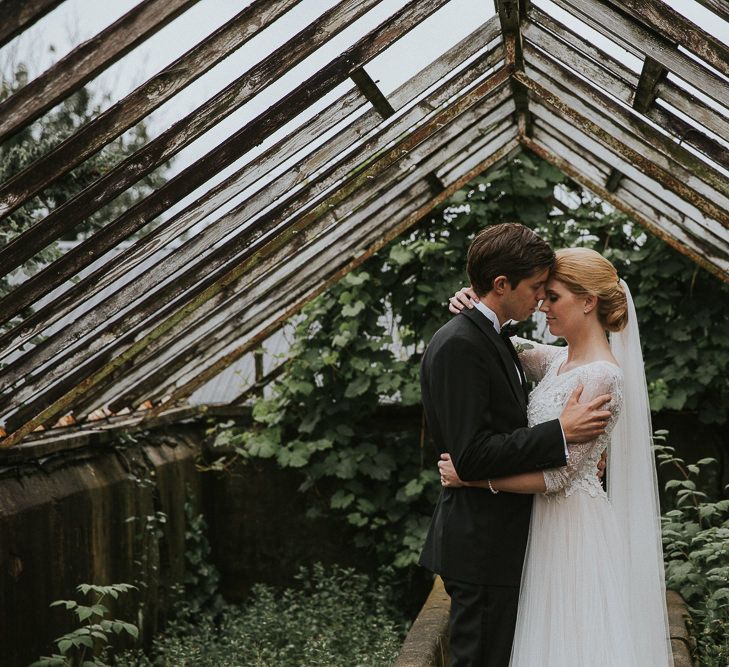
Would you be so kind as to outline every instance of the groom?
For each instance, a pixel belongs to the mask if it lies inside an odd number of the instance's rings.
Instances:
[[[528,428],[526,380],[516,353],[508,337],[499,335],[504,322],[529,318],[544,297],[544,286],[556,258],[549,245],[529,229],[515,222],[488,227],[475,237],[467,254],[467,275],[481,303],[453,318],[435,333],[423,357],[421,368],[422,399],[428,426],[439,453],[449,453],[459,478],[465,481],[482,480],[566,465],[567,443],[587,442],[602,433],[609,412],[597,409],[597,400],[584,404],[577,403],[578,387],[559,418]],[[440,575],[451,598],[450,627],[451,667],[506,667],[509,662],[516,620],[519,587],[528,534],[532,502],[531,495],[502,493],[480,488],[444,488],[438,501],[419,564]]]

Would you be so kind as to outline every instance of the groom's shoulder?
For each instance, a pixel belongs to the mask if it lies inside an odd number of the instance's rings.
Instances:
[[[477,343],[483,335],[475,324],[466,316],[459,314],[454,316],[434,333],[429,346],[438,347],[451,345],[461,341],[467,343]]]

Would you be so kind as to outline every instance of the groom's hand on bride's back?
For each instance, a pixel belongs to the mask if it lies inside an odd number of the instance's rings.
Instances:
[[[580,384],[571,395],[559,417],[567,443],[581,443],[590,441],[603,434],[606,428],[611,412],[605,408],[612,397],[609,393],[597,397],[588,402],[580,403],[579,401],[584,386]]]

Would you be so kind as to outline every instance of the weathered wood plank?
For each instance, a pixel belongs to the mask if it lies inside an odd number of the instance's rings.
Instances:
[[[729,24],[729,4],[727,4],[726,0],[695,0],[696,2],[713,12],[718,16],[722,18]]]
[[[302,0],[256,0],[224,25],[172,63],[86,125],[46,155],[0,186],[0,221],[51,183],[67,173],[202,75]]]
[[[413,0],[393,17],[394,23],[380,25],[265,112],[248,123],[224,142],[93,236],[23,283],[23,289],[12,292],[0,301],[0,308],[4,308],[0,321],[6,321],[46,292],[72,276],[194,190],[247,151],[347,78],[351,71],[376,55],[447,1],[441,0],[424,6]],[[213,116],[194,113],[189,116],[190,124],[182,120],[72,200],[52,213],[0,251],[0,260],[5,270],[30,252],[22,243],[31,243],[36,247],[40,237],[45,243],[98,207],[100,203],[119,193],[121,185],[129,185],[149,167],[165,161],[178,149],[210,126]],[[266,59],[259,72],[263,78],[241,77],[242,91],[232,84],[205,105],[207,111],[216,110],[219,120],[250,96],[250,91],[271,80],[271,67],[276,76],[283,75],[291,64],[290,58],[300,59],[307,50],[315,48],[313,33],[326,40],[345,28],[352,16],[348,10],[364,13],[370,4],[380,0],[348,0],[327,13]]]
[[[635,93],[632,106],[641,113],[646,113],[649,108],[653,103],[656,96],[658,83],[666,77],[667,71],[662,65],[649,56],[645,57],[639,81]]]
[[[428,157],[412,167],[406,166],[412,159],[399,164],[329,211],[313,225],[302,231],[294,244],[285,245],[260,264],[254,276],[246,276],[228,289],[235,295],[181,327],[174,341],[162,350],[152,348],[146,362],[132,371],[137,382],[109,407],[115,411],[126,405],[134,405],[144,400],[152,388],[164,383],[175,382],[184,375],[186,366],[220,353],[238,337],[257,301],[272,294],[274,286],[279,284],[289,290],[293,282],[299,282],[307,268],[321,261],[328,264],[339,255],[348,256],[344,245],[368,227],[370,218],[389,218],[393,215],[392,202],[401,198],[404,191],[426,180],[430,170],[440,170],[440,165],[476,142],[485,130],[491,129],[489,140],[481,143],[477,162],[515,138],[517,130],[507,121],[513,110],[513,103],[497,107],[463,132],[460,125],[439,133],[419,147],[423,152],[432,151]],[[332,249],[334,257],[321,259],[321,247]],[[127,383],[130,375],[126,375],[122,382]],[[395,212],[403,205],[397,203]]]
[[[404,211],[409,211],[418,206],[418,202],[413,199],[407,201],[402,195],[385,209],[381,209],[377,214],[381,220],[392,221]],[[511,151],[499,149],[499,158],[490,166],[497,167],[513,158],[521,149],[513,139],[509,144]],[[174,378],[170,378],[170,382],[144,397],[156,403],[174,390],[175,386],[171,383]],[[215,360],[202,360],[198,357],[191,360],[190,368],[187,372],[194,378],[196,373],[207,368]],[[284,297],[275,297],[267,302],[257,302],[255,306],[260,307],[262,313],[271,314]],[[256,335],[255,324],[251,328],[251,333],[246,334],[239,328],[235,330],[230,342],[240,344],[241,339],[245,340],[247,336]],[[354,253],[348,251],[336,253],[333,261],[340,260]],[[422,195],[418,196],[426,198],[433,195],[421,184]],[[467,172],[463,171],[457,175],[459,179]],[[407,196],[415,190],[416,185],[408,191]],[[289,295],[286,291],[284,300],[289,301]],[[183,383],[190,380],[181,375]],[[374,229],[375,241],[378,232]],[[479,157],[482,161],[486,152]],[[287,282],[286,289],[291,285]],[[334,242],[334,248],[339,247]],[[270,328],[267,335],[272,333]],[[245,322],[250,322],[246,317]],[[472,170],[475,165],[471,165]],[[456,169],[451,173],[456,173]]]
[[[638,79],[633,71],[605,52],[598,48],[552,17],[533,6],[529,14],[530,21],[525,30],[533,26],[545,29],[559,37],[560,40],[571,46],[579,53],[598,63],[633,89],[637,84]],[[729,121],[721,114],[693,95],[687,90],[666,79],[658,83],[657,96],[663,99],[677,109],[690,116],[709,130],[722,137],[729,137]]]
[[[3,0],[0,4],[0,48],[6,44],[23,31],[27,29],[62,3],[65,0]]]
[[[587,128],[604,142],[625,152],[632,163],[639,164],[655,178],[691,201],[711,217],[729,226],[728,201],[725,196],[729,186],[726,179],[714,169],[671,139],[660,133],[639,117],[630,113],[610,98],[591,87],[544,54],[530,51],[528,60],[540,69],[532,69],[524,82],[537,95],[581,126]],[[518,71],[515,76],[522,77]]]
[[[613,60],[608,55],[586,42],[563,26],[535,9],[534,19],[544,23],[539,25],[529,21],[524,28],[524,35],[530,44],[538,47],[574,70],[580,72],[592,82],[627,104],[635,104],[634,89],[640,85],[639,80],[632,71]],[[718,164],[724,166],[729,158],[727,151],[724,147],[696,128],[692,128],[678,116],[657,104],[643,111],[645,115],[664,129],[680,138],[683,143],[691,145]],[[702,113],[701,104],[695,99],[688,100],[681,98],[677,107],[689,113],[692,117]],[[655,94],[661,95],[667,82],[674,89],[675,85],[658,76]],[[644,102],[637,96],[638,104]],[[706,127],[716,126],[715,122]]]
[[[546,123],[549,132],[561,138],[562,143],[573,143],[576,151],[581,146],[584,154],[593,156],[590,161],[605,165],[604,169],[614,167],[633,180],[637,182],[663,200],[665,208],[681,211],[691,223],[695,234],[714,238],[717,243],[724,243],[727,235],[723,225],[705,214],[687,200],[668,189],[645,172],[639,164],[633,164],[627,158],[612,147],[607,146],[597,138],[592,136],[582,128],[578,128],[574,123],[554,113],[548,107],[535,103],[535,115]]]
[[[62,379],[24,407],[23,412],[37,413],[38,406],[44,406],[43,413],[52,400],[56,410],[61,410],[103,380],[127,368],[133,360],[207,302],[221,294],[240,277],[252,270],[263,260],[264,254],[269,254],[287,243],[332,206],[332,197],[310,207],[309,212],[279,226],[276,236],[255,241],[258,237],[247,228],[236,240],[239,249],[242,243],[245,250],[237,256],[232,269],[225,266],[188,291],[188,300],[184,305],[174,304],[170,308],[161,310],[159,317],[162,321],[155,324],[153,329],[141,338],[136,338],[136,331],[129,331],[119,334],[115,345],[129,345],[118,356],[113,356],[108,349],[98,354],[85,365],[59,369],[59,374]],[[426,138],[499,86],[508,78],[508,70],[500,70],[421,126],[370,165],[350,173],[348,186],[336,190],[333,198],[340,201],[409,152]],[[50,372],[44,380],[53,382],[54,374]],[[67,392],[59,399],[57,394]]]
[[[23,362],[25,369],[31,369],[68,346],[67,340],[78,340],[100,323],[119,313],[122,308],[139,296],[147,296],[147,309],[136,309],[125,316],[125,323],[134,322],[139,315],[157,313],[161,304],[180,293],[184,283],[178,279],[174,281],[174,291],[163,295],[158,292],[150,300],[149,285],[160,285],[179,269],[195,266],[189,273],[198,280],[216,267],[215,263],[207,260],[199,261],[206,251],[226,235],[242,227],[247,221],[281,197],[285,203],[292,201],[290,193],[307,181],[315,194],[355,169],[360,159],[357,155],[346,159],[321,185],[310,176],[376,125],[377,115],[373,112],[358,119],[303,160],[296,170],[287,171],[261,191],[218,220],[214,225],[201,231],[139,278],[134,284],[118,288],[93,310],[78,319],[61,333],[45,340]],[[359,151],[376,151],[437,108],[462,87],[467,85],[500,56],[495,48],[468,67],[445,79],[441,84],[398,119],[397,127],[384,130],[373,137]],[[21,336],[13,342],[13,348],[41,330],[23,322]],[[8,375],[16,365],[10,364],[1,372],[3,387],[8,381]],[[80,297],[76,295],[69,304],[77,303]],[[429,80],[420,81],[427,89]],[[407,86],[412,94],[414,90],[409,82]],[[240,190],[234,185],[232,189],[236,193]],[[193,208],[194,222],[198,219]]]
[[[74,91],[82,86],[197,2],[199,0],[144,0],[96,36],[81,44],[39,76],[10,97],[0,102],[0,143],[35,120]]]
[[[629,52],[642,59],[646,56],[650,56],[669,70],[729,109],[729,90],[725,82],[706,67],[677,49],[673,43],[612,8],[605,0],[552,0],[559,6],[571,13],[602,34],[616,42]]]
[[[175,403],[191,395],[197,387],[202,385],[240,357],[279,327],[281,323],[300,311],[303,306],[349,272],[358,266],[397,236],[401,234],[416,222],[476,176],[486,170],[494,163],[498,162],[507,154],[512,151],[517,144],[515,139],[499,151],[487,157],[470,172],[463,175],[460,180],[447,187],[444,191],[410,213],[402,222],[379,237],[362,253],[352,260],[314,290],[300,299],[279,316],[278,320],[271,323],[253,338],[245,342],[227,354],[194,378],[175,390],[166,402],[150,410],[150,416],[156,415]]]
[[[299,210],[307,201],[306,192],[283,202],[265,216],[273,223],[264,229],[246,228],[226,245],[234,245],[235,252],[231,254],[225,247],[191,266],[164,289],[147,295],[144,311],[125,311],[123,319],[124,326],[134,329],[117,337],[114,323],[94,335],[89,342],[80,341],[76,350],[67,349],[61,365],[57,359],[50,365],[45,363],[40,378],[43,382],[52,382],[55,377],[64,378],[81,364],[85,356],[95,353],[114,339],[114,348],[121,347],[130,332],[133,339],[140,335],[138,323],[144,326],[144,319],[151,313],[163,319],[180,308],[179,301],[163,307],[170,299],[179,295],[187,288],[186,299],[199,293],[213,280],[231,270],[240,272],[242,260],[248,257],[255,267],[255,246],[247,248],[242,256],[239,250],[252,242],[265,249],[270,243],[263,235],[270,230],[274,230],[291,215],[298,215],[286,225],[295,224],[301,217]],[[379,162],[372,165],[364,174],[360,168],[352,168],[363,159],[355,155],[344,160],[338,170],[330,170],[328,177],[335,184],[344,176],[352,183],[347,190],[336,191],[333,196],[323,201],[315,201],[303,209],[311,211],[309,218],[298,232],[295,239],[298,244],[306,237],[306,225],[324,213],[330,216],[344,215],[343,211],[338,213],[338,202],[343,201],[347,211],[353,204],[348,196],[365,185],[370,187],[379,172],[400,161],[411,164],[428,148],[427,138],[436,132],[446,139],[454,132],[448,121],[485,96],[488,106],[499,105],[509,94],[503,84],[509,74],[504,71],[492,76],[455,104],[455,111],[447,108],[439,113],[424,126],[420,127],[402,142],[383,153],[377,150],[402,134],[402,128],[397,125],[386,130],[383,138],[365,145],[360,149],[363,154],[376,154]],[[3,371],[3,386],[18,380],[38,366],[45,357],[32,354],[7,366]],[[36,386],[32,384],[15,389],[10,395],[16,404],[29,400],[36,391]],[[198,303],[197,309],[203,318],[211,316],[211,309],[217,306],[216,301]],[[481,118],[478,105],[464,116],[462,122],[471,122],[469,118]],[[141,357],[154,351],[161,337],[147,343]],[[67,337],[56,337],[53,350],[63,350]],[[218,298],[224,298],[231,287],[227,285],[225,290],[218,292]],[[121,381],[126,369],[117,373],[113,379]],[[447,88],[434,93],[444,97],[449,93]],[[488,96],[489,91],[502,91],[499,96]],[[425,108],[432,108],[427,97],[422,103]],[[103,350],[104,358],[111,354],[111,348]],[[182,328],[189,326],[189,320],[185,318]],[[496,113],[509,114],[510,108]],[[402,167],[391,177],[395,178],[402,171]],[[312,188],[317,184],[313,181],[307,188]],[[160,298],[160,292],[171,291]]]
[[[691,52],[729,78],[729,48],[712,35],[704,31],[666,3],[659,0],[607,0],[614,6],[627,12],[652,30],[656,31],[668,40],[672,40]]]
[[[605,189],[602,184],[593,182],[578,170],[573,167],[569,160],[561,157],[546,149],[538,142],[533,139],[526,137],[521,139],[521,143],[538,155],[549,162],[579,183],[626,214],[639,224],[686,256],[724,281],[729,283],[729,273],[720,266],[716,265],[701,253],[696,251],[686,243],[675,238],[656,225],[651,215],[646,215],[626,204],[621,198]]]
[[[265,175],[299,149],[326,129],[337,124],[348,111],[356,111],[363,99],[354,91],[350,91],[312,120],[306,123],[172,218],[163,222],[149,234],[115,258],[113,265],[105,264],[62,293],[57,299],[45,305],[23,321],[19,331],[11,331],[0,337],[0,358],[6,356],[82,303],[86,303],[98,292],[125,275],[131,275],[140,262],[147,260],[154,252],[190,228]],[[392,93],[390,101],[398,109],[416,98],[432,85],[442,79],[455,82],[464,87],[481,74],[500,61],[502,49],[495,41],[499,33],[498,19],[494,16]],[[348,127],[347,134],[339,135],[339,144],[331,149],[332,153],[344,150],[351,142],[371,129],[378,120],[374,111],[368,113]],[[301,176],[314,172],[327,157],[323,154],[318,160],[305,159],[297,169]],[[438,90],[456,92],[452,82],[446,87],[439,85]],[[267,190],[258,200],[266,200],[266,205],[270,203]],[[454,74],[465,66],[464,74],[455,79]],[[430,104],[438,104],[438,98],[429,95]],[[281,188],[282,193],[290,190],[294,183]],[[164,278],[157,277],[151,280],[154,285]],[[175,258],[185,253],[181,249],[176,251]],[[481,52],[476,61],[468,62]],[[169,260],[164,259],[165,266],[169,266]],[[104,317],[99,317],[96,321],[103,321]],[[200,256],[198,251],[192,257]]]

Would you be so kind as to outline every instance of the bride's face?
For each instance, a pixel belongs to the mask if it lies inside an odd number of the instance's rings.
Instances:
[[[545,288],[545,298],[539,310],[545,313],[550,333],[555,336],[566,338],[579,327],[583,325],[585,319],[584,315],[585,301],[584,297],[579,297],[570,291],[564,284],[551,278]]]

